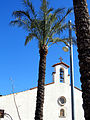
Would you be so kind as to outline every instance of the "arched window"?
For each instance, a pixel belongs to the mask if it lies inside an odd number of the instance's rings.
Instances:
[[[61,67],[60,69],[60,82],[63,83],[64,81],[64,71]]]
[[[60,117],[65,117],[65,111],[66,110],[62,109],[60,111]]]

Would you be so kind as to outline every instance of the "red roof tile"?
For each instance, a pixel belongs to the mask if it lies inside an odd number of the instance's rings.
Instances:
[[[69,65],[68,65],[63,62],[59,62],[61,63],[57,63],[52,66],[53,67],[58,66],[56,65],[61,65],[62,64],[68,68],[69,68]]]

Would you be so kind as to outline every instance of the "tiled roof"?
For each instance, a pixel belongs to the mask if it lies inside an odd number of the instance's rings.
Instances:
[[[68,65],[63,62],[59,62],[61,63],[57,63],[52,66],[53,67],[58,66],[56,65],[61,65],[62,64],[68,68],[69,68],[69,65]]]

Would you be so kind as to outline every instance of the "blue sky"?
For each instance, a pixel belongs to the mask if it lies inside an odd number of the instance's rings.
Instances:
[[[26,46],[24,46],[25,38],[25,37],[27,34],[28,33],[21,28],[15,27],[11,27],[9,24],[9,23],[12,18],[12,12],[15,10],[23,9],[22,0],[2,0],[0,3],[0,46],[0,89],[0,94],[4,95],[12,93],[11,80],[10,82],[9,78],[12,77],[14,85],[14,91],[17,92],[24,91],[36,86],[37,86],[38,75],[39,57],[38,44],[37,40],[30,41],[32,42]],[[52,67],[52,65],[58,62],[59,62],[59,57],[62,57],[64,62],[69,65],[69,52],[67,53],[63,52],[62,47],[65,46],[61,43],[60,43],[56,45],[55,45],[50,48],[49,49],[47,57],[46,76],[46,83],[48,83],[52,82],[52,73],[54,70]],[[74,68],[75,86],[76,86],[80,88],[80,76],[78,62],[78,58],[77,49],[75,45],[74,47]],[[73,5],[72,0],[62,0],[64,1],[58,0],[49,0],[50,5],[55,8],[64,7],[72,7]],[[40,1],[40,0],[33,0],[33,3],[37,11],[38,9],[39,11]],[[68,19],[71,19],[74,23],[74,16],[75,15],[71,14]],[[90,1],[88,0],[87,0],[89,11],[90,13]]]

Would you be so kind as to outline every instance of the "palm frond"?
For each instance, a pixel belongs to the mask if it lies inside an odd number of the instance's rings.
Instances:
[[[29,12],[31,12],[33,16],[32,19],[33,17],[32,21],[31,26],[34,26],[30,28],[36,28],[37,30],[38,31],[39,31],[40,36],[41,34],[41,33],[38,23],[39,25],[38,21],[40,20],[37,19],[37,15],[35,10],[32,4],[33,3],[28,0],[24,0],[24,3],[26,7],[29,14],[31,13]]]
[[[17,17],[21,18],[22,17],[27,17],[31,22],[32,20],[30,16],[28,11],[24,11],[18,10],[20,11],[14,11],[12,15],[13,16],[17,18]]]
[[[59,8],[54,11],[54,15],[60,14],[60,16],[63,12],[64,15],[65,11],[65,8]]]
[[[68,8],[67,12],[66,13],[62,19],[61,18],[60,23],[72,12],[73,8]]]
[[[46,14],[48,14],[46,15],[50,14],[50,12],[51,12],[55,9],[51,8],[49,9],[48,9]]]
[[[41,33],[40,32],[38,20],[36,18],[34,19],[31,18],[28,11],[14,11],[12,15],[17,19],[15,20],[10,22],[11,25],[17,25],[17,26],[25,28],[25,27],[28,28],[28,32],[29,31],[33,29],[37,29],[37,32],[38,30],[41,35]]]
[[[46,13],[47,9],[47,4],[48,4],[46,0],[42,0],[42,3],[40,9],[43,13]]]
[[[62,24],[57,27],[57,25],[54,31],[56,31],[58,35],[61,35],[59,34],[64,33],[62,32],[68,28],[68,24],[66,23],[64,24]]]
[[[28,33],[30,34],[26,37],[25,44],[26,46],[28,42],[30,42],[35,36],[37,39],[37,35],[34,33]]]
[[[53,34],[52,32],[56,32],[54,33],[58,32],[56,31],[56,27],[59,28],[57,27],[61,28],[59,26],[61,25],[56,24],[60,22],[60,19],[58,22],[58,17],[60,16],[61,17],[65,15],[63,15],[65,11],[65,8],[59,8],[57,9],[52,13],[50,13],[47,17],[47,28],[46,26],[47,29],[46,30],[48,34],[47,36]],[[58,31],[59,31],[59,30],[58,29]]]
[[[25,29],[29,31],[31,30],[30,23],[28,20],[29,19],[25,19],[23,20],[19,18],[17,18],[17,19],[10,22],[10,25],[16,26],[15,25],[19,27],[23,27]]]
[[[50,43],[48,47],[52,46],[54,44],[59,42],[63,42],[65,45],[69,45],[68,44],[67,40],[68,38],[61,39],[57,37],[56,38],[52,38],[49,43]]]
[[[10,22],[10,25],[14,25],[13,26],[17,25],[18,27],[25,26],[27,23],[25,21],[21,21],[17,19],[15,20]]]
[[[59,29],[62,24],[62,20],[63,22],[64,20],[67,16],[72,10],[72,8],[69,9],[68,9],[66,13],[59,21],[55,21],[55,24],[53,23],[55,19],[56,16],[54,17],[53,18],[51,21],[53,25],[51,28],[50,32],[49,33],[49,34],[55,32],[56,34],[57,30],[61,30]]]
[[[54,11],[54,12],[51,16],[49,20],[49,23],[52,24],[54,20],[56,20],[58,14],[60,14],[61,16],[62,11],[63,13],[65,8],[60,8],[62,9],[58,8],[58,9]]]
[[[37,15],[34,8],[32,4],[33,3],[28,0],[24,0],[24,5],[25,5],[27,10],[32,13],[32,14],[34,17],[35,19],[37,16]]]

